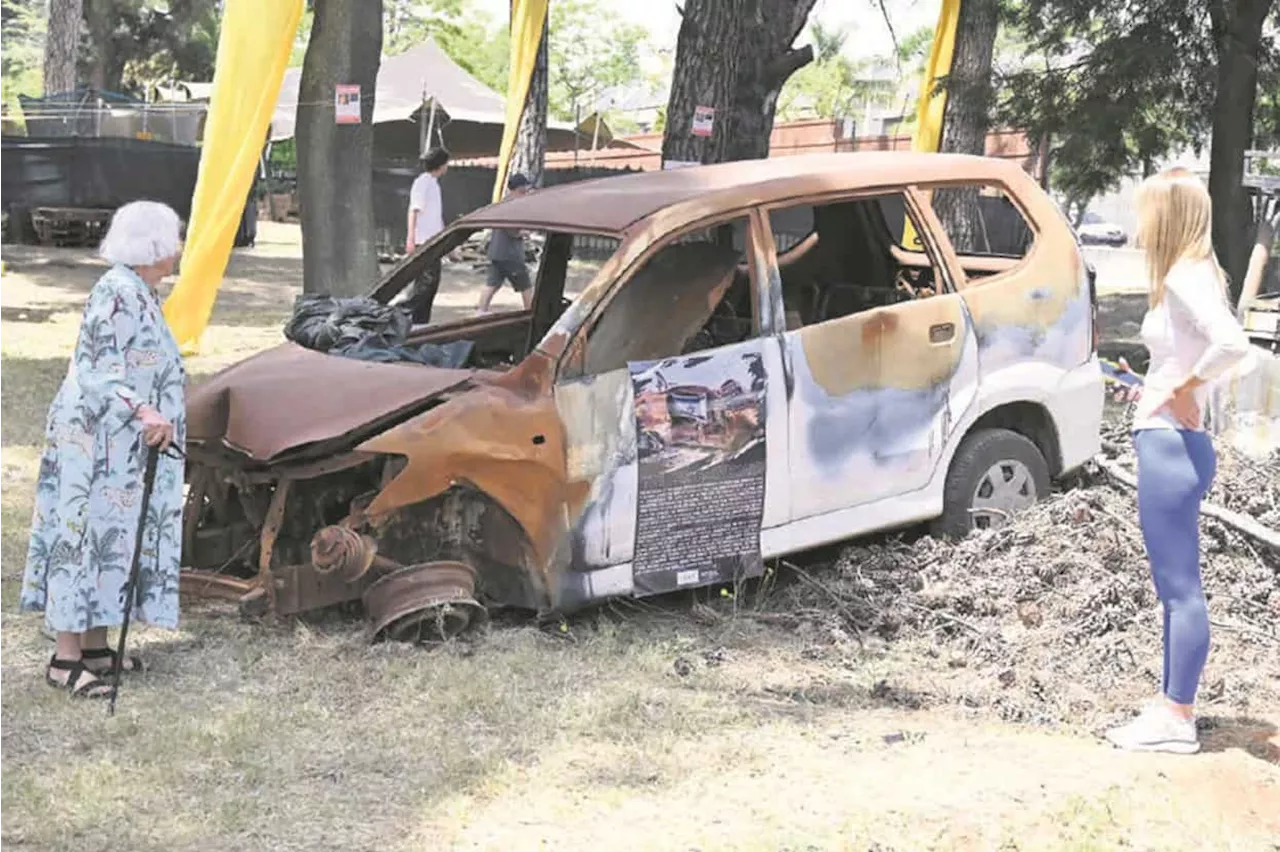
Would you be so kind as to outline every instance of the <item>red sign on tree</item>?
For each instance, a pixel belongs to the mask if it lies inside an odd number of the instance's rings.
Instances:
[[[692,126],[692,135],[697,136],[709,137],[713,135],[715,108],[704,106],[696,106]]]
[[[359,84],[337,84],[335,88],[335,122],[339,124],[361,124],[361,93]]]

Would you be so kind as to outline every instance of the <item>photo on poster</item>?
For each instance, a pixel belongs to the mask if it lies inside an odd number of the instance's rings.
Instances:
[[[765,363],[757,345],[711,355],[700,354],[630,365],[636,416],[638,478],[637,521],[632,581],[637,595],[656,594],[761,575],[764,566],[759,547],[764,501],[766,454]]]
[[[337,84],[335,88],[335,122],[341,124],[361,124],[361,92],[359,84]]]

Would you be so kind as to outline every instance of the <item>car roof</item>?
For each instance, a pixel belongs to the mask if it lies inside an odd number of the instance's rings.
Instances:
[[[915,152],[861,152],[801,155],[614,176],[569,183],[510,198],[462,217],[457,223],[459,227],[489,227],[497,225],[516,225],[557,230],[620,234],[633,225],[665,209],[693,199],[726,210],[824,192],[943,181],[991,179],[1011,183],[1024,174],[1016,162],[986,157]]]

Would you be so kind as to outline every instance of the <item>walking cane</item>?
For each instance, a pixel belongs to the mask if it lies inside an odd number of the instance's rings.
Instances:
[[[123,595],[124,601],[123,618],[115,660],[113,679],[108,708],[108,715],[113,717],[120,682],[121,672],[124,666],[126,642],[132,611],[137,595],[143,542],[149,504],[154,485],[159,453],[159,447],[148,447],[144,474],[140,516],[130,572]]]

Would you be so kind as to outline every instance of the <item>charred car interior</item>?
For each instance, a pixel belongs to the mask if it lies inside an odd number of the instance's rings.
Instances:
[[[523,361],[570,304],[571,259],[580,285],[619,244],[615,237],[547,232],[533,277],[535,293],[532,309],[412,326],[407,344],[473,344],[461,369],[426,368],[416,364],[365,364],[315,352],[288,342],[211,378],[190,406],[193,426],[184,521],[184,589],[190,593],[233,598],[249,613],[273,612],[286,615],[358,598],[364,581],[385,569],[450,554],[444,543],[466,534],[461,525],[470,520],[472,534],[496,541],[513,539],[500,513],[482,518],[456,501],[439,500],[403,517],[380,537],[378,558],[345,525],[405,466],[402,456],[362,453],[355,449],[362,441],[491,380]],[[421,263],[395,269],[368,297],[385,306],[411,285]],[[275,411],[251,426],[237,423],[232,410]],[[491,586],[506,577],[521,586],[522,574],[497,568],[484,572]],[[439,251],[445,254],[471,237],[475,228],[452,233]],[[533,600],[531,590],[489,589],[501,599]],[[255,434],[240,440],[242,425]],[[316,538],[317,530],[329,531],[329,537]],[[518,553],[509,564],[522,564]]]

